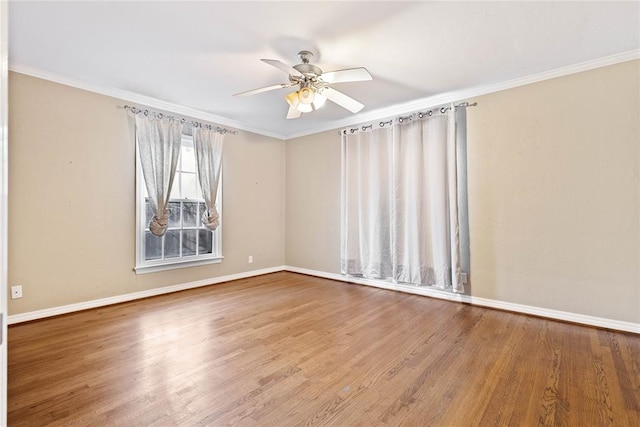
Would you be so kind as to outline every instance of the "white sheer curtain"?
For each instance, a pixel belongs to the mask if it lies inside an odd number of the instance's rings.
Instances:
[[[372,278],[391,278],[393,273],[391,245],[391,233],[392,229],[390,221],[392,205],[391,199],[392,187],[392,134],[390,128],[381,128],[366,133],[358,132],[343,138],[342,197],[342,226],[343,230],[341,267],[344,274],[357,275]]]
[[[167,207],[180,151],[181,138],[183,126],[180,121],[160,115],[150,114],[146,116],[142,114],[135,114],[136,126],[136,137],[138,144],[141,163],[144,178],[153,215],[149,225],[150,232],[157,236],[163,236],[167,230],[169,215]]]
[[[394,193],[395,210],[392,219],[394,230],[394,279],[399,282],[429,285],[460,291],[460,250],[458,233],[457,182],[455,123],[453,114],[450,109],[446,114],[438,114],[428,118],[407,121],[394,127]]]
[[[455,112],[450,109],[443,112],[434,109],[431,116],[424,114],[422,118],[416,114],[381,128],[379,124],[343,132],[342,145],[343,153],[342,174],[342,244],[341,259],[342,273],[376,279],[387,279],[402,283],[433,286],[458,292],[465,292],[461,281],[458,197],[459,190],[458,177],[460,164],[457,147],[461,139],[456,130]]]
[[[202,217],[202,222],[209,230],[214,230],[218,227],[220,219],[216,204],[216,200],[220,178],[222,163],[222,154],[224,134],[213,130],[200,127],[194,127],[193,134],[194,148],[198,171],[199,180],[206,206],[206,209]]]

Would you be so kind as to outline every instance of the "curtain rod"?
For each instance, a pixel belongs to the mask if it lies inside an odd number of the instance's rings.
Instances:
[[[237,134],[237,131],[213,125],[192,120],[188,120],[183,117],[178,117],[171,115],[166,115],[163,113],[147,110],[149,109],[142,109],[128,105],[124,105],[123,109],[131,111],[134,115],[138,114],[142,114],[147,117],[150,114],[155,115],[159,119],[165,117],[167,118],[181,121],[183,123],[189,123],[195,127],[205,128],[211,130],[224,134],[230,133],[231,134]]]
[[[463,102],[457,105],[454,105],[455,108],[465,108],[470,107],[477,106],[477,101],[471,104],[467,102]],[[431,109],[425,112],[417,112],[419,118],[426,116],[432,116],[433,110]],[[412,114],[403,117],[403,116],[398,117],[398,120],[401,124],[405,120],[412,118]],[[447,107],[442,107],[438,110],[443,114],[445,113],[452,108],[451,106]]]
[[[401,116],[397,117],[398,122],[401,123],[406,120],[412,119],[413,114],[417,114],[419,118],[423,118],[425,115],[432,116],[433,112],[433,108],[425,112],[417,112],[411,113],[405,116]],[[461,108],[474,107],[478,105],[477,101],[473,103],[463,102],[457,105],[452,106],[456,108]],[[380,121],[379,126],[382,127],[393,124],[393,118],[385,121]],[[451,106],[438,108],[443,114],[452,108]],[[361,126],[362,131],[373,128],[373,124],[370,124]],[[351,128],[351,133],[358,131],[360,126],[356,126],[355,128]],[[338,134],[346,134],[347,129],[338,130]]]

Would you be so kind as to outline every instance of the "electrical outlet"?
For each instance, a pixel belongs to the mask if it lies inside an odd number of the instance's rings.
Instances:
[[[468,273],[463,273],[462,272],[461,277],[462,284],[468,284]]]
[[[23,294],[22,293],[22,286],[18,285],[16,286],[11,286],[11,298],[14,299],[22,298]]]
[[[253,263],[253,256],[251,255],[249,256],[248,257],[248,262],[249,264]]]

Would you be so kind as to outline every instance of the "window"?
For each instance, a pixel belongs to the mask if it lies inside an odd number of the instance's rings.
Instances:
[[[221,250],[221,225],[213,232],[203,226],[201,220],[205,207],[198,179],[192,136],[183,135],[177,168],[171,192],[171,198],[168,204],[169,214],[168,228],[164,236],[160,237],[153,235],[148,228],[152,215],[142,172],[138,160],[136,177],[137,185],[137,208],[136,273],[145,273],[218,262],[222,261]],[[221,200],[221,192],[222,184],[220,182],[217,199],[218,212],[222,213]]]

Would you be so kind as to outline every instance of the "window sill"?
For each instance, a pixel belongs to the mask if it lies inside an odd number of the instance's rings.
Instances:
[[[135,267],[134,270],[136,274],[143,274],[159,272],[169,270],[192,267],[213,264],[221,263],[224,257],[220,255],[220,257],[192,260],[186,260],[173,262],[169,263],[159,264],[155,264]]]

